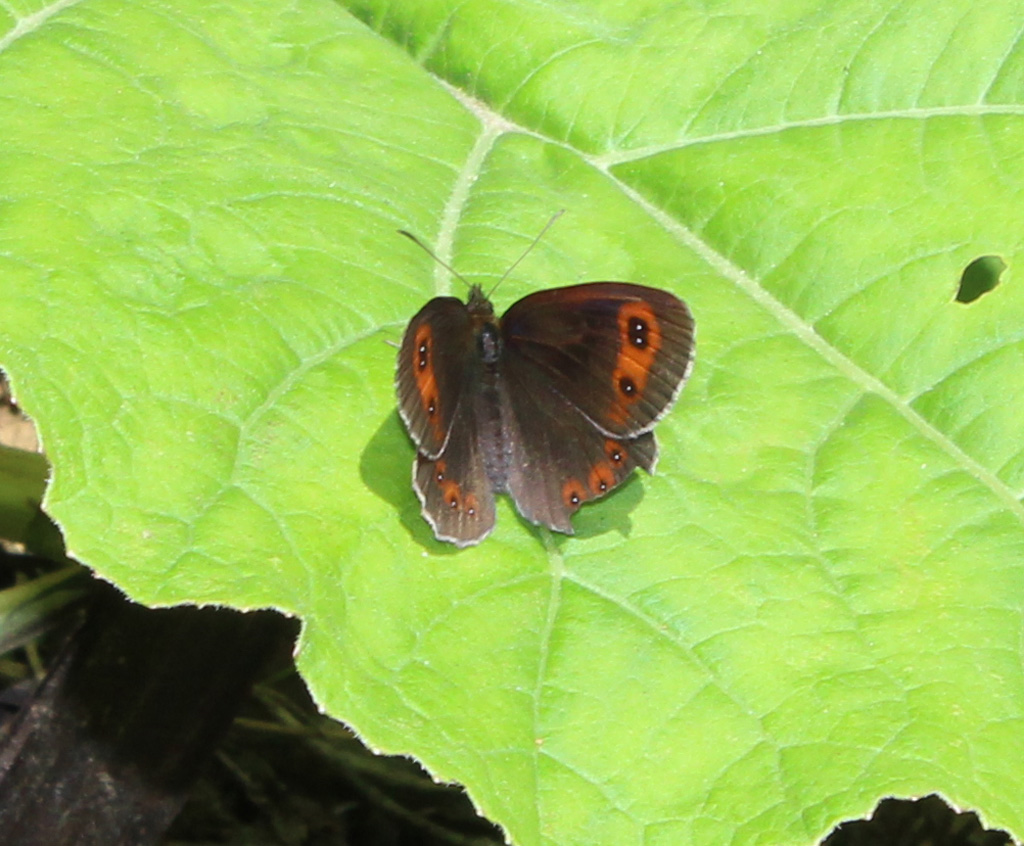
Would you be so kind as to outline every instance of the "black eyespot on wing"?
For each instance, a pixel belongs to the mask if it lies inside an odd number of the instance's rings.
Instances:
[[[575,479],[571,478],[565,482],[562,488],[562,500],[566,508],[570,510],[576,510],[585,498],[585,494],[579,482]]]
[[[638,317],[632,317],[629,321],[629,335],[630,341],[634,347],[641,349],[647,348],[649,341],[649,326],[646,321]]]

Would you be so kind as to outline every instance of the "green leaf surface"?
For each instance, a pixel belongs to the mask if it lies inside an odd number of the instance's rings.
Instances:
[[[304,619],[299,665],[318,701],[376,748],[418,756],[438,777],[458,780],[519,845],[809,843],[885,796],[938,792],[993,824],[1024,834],[1024,677],[1020,644],[1024,606],[1024,367],[1024,296],[1014,275],[1024,235],[1024,70],[1019,3],[718,3],[350,2],[90,0],[45,4],[13,0],[0,9],[0,361],[39,428],[54,471],[45,506],[63,527],[70,551],[142,602],[274,606]],[[394,231],[413,230],[473,281],[494,282],[559,207],[568,211],[496,295],[499,311],[529,291],[589,279],[625,279],[667,288],[687,299],[697,319],[697,368],[676,409],[659,426],[660,470],[581,510],[571,539],[526,526],[503,497],[496,532],[481,546],[458,552],[433,540],[408,481],[414,453],[393,408],[394,341],[426,298],[459,286]],[[982,256],[1003,269],[993,289],[966,304],[955,300],[964,268]]]

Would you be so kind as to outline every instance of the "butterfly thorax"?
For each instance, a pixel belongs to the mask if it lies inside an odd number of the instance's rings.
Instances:
[[[492,367],[496,366],[501,355],[501,336],[495,317],[492,303],[483,292],[481,287],[474,285],[471,289],[467,308],[470,314],[477,343],[479,355],[484,364]]]

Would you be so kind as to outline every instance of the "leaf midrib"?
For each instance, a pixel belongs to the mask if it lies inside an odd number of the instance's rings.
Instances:
[[[589,157],[574,148],[564,145],[606,174],[613,167],[642,160],[649,157],[719,142],[728,142],[772,135],[794,130],[835,126],[849,123],[894,120],[909,120],[918,121],[941,117],[984,117],[999,115],[1024,116],[1024,105],[1012,104],[988,104],[980,103],[937,107],[911,108],[861,113],[843,113],[706,135],[696,136],[666,144],[659,144],[614,151]],[[546,138],[549,143],[560,143]]]

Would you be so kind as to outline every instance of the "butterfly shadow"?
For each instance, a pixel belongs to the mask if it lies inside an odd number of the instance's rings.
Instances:
[[[457,552],[457,547],[436,540],[430,527],[421,515],[420,503],[412,487],[412,467],[416,455],[396,409],[384,419],[365,447],[360,458],[360,476],[364,484],[377,496],[390,505],[399,513],[402,524],[417,543],[432,553],[439,554],[451,554]]]

